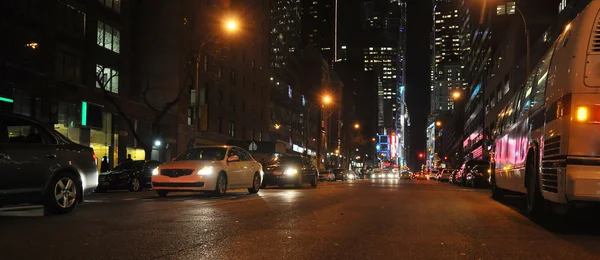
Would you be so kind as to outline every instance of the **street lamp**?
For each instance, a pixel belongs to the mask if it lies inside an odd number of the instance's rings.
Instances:
[[[331,97],[328,95],[327,95],[323,97],[323,103],[326,105],[330,104],[332,100],[331,101]]]
[[[314,104],[314,103],[310,102],[307,110],[306,121],[305,141],[305,145],[306,145],[308,149],[308,141],[309,135],[308,137],[308,132],[310,128],[310,120],[311,110]],[[332,101],[331,97],[328,95],[324,95],[322,98],[322,103],[321,105],[322,109],[325,105],[329,105]],[[320,156],[320,148],[321,142],[317,143],[317,167],[319,167],[321,163]],[[315,137],[311,140],[316,141]]]
[[[461,92],[457,90],[455,90],[452,94],[452,98],[455,100],[459,99],[461,96]]]
[[[238,25],[237,21],[233,19],[229,19],[225,24],[225,29],[230,32],[236,31],[238,29]]]
[[[357,123],[355,123],[354,126],[355,129],[359,129],[360,127],[361,126]]]
[[[200,104],[199,99],[200,85],[199,81],[200,73],[200,65],[201,53],[203,49],[207,43],[211,38],[216,38],[219,36],[213,32],[209,32],[202,40],[199,45],[198,50],[195,51],[195,70],[194,87],[195,91],[194,118],[193,126],[194,128],[192,132],[193,134],[191,141],[191,147],[195,146],[197,133],[199,129],[200,121]],[[232,33],[236,32],[239,28],[237,20],[232,18],[229,18],[223,21],[223,32]]]
[[[440,121],[436,121],[435,125],[438,127],[441,127],[442,126],[442,122]]]

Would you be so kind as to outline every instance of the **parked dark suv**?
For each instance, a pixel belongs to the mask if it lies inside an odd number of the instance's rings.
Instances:
[[[114,170],[105,173],[101,173],[98,177],[98,186],[96,190],[98,192],[105,192],[110,189],[127,189],[132,192],[140,191],[144,188],[151,188],[152,171],[160,165],[160,162],[152,160],[145,161],[141,160],[137,161],[130,161],[124,162],[116,166]]]
[[[307,157],[301,156],[280,156],[278,157],[274,157],[264,168],[264,175],[261,188],[264,188],[269,185],[277,185],[282,188],[286,184],[294,184],[295,188],[300,188],[304,182],[309,182],[313,188],[317,186],[318,172],[316,168]]]
[[[92,148],[74,143],[56,131],[45,127],[41,124],[25,117],[11,114],[0,114],[0,204],[29,203],[42,203],[50,213],[67,213],[74,209],[79,202],[83,201],[84,196],[90,193],[96,188],[98,178],[97,159]]]

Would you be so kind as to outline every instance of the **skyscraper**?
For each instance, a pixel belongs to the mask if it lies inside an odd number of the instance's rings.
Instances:
[[[302,33],[301,28],[301,11],[300,0],[276,0],[271,2],[271,6],[270,10],[271,14],[270,27],[270,67],[276,70],[282,68],[286,65],[287,59],[302,47],[301,42]]]
[[[406,2],[402,0],[373,0],[364,2],[363,32],[365,41],[363,50],[364,58],[364,71],[374,71],[375,79],[374,83],[377,95],[377,113],[378,133],[389,136],[389,151],[378,152],[379,156],[383,154],[386,159],[402,164],[404,163],[404,141],[406,128],[404,91],[405,87],[405,59],[406,39],[405,35],[406,27]]]
[[[459,12],[458,9],[459,5],[457,0],[434,0],[434,16],[432,35],[432,67],[431,71],[432,75],[431,96],[431,107],[430,112],[433,117],[440,112],[449,110],[453,108],[453,101],[450,95],[453,89],[462,89],[464,80],[463,81],[461,58],[461,41]]]
[[[301,14],[302,26],[302,45],[305,46],[310,43],[311,43],[320,50],[327,62],[331,65],[335,59],[337,34],[336,25],[337,6],[338,0],[312,0],[310,1],[302,1],[302,10]]]

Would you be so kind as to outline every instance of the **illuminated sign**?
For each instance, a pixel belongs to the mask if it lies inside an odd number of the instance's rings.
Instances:
[[[397,141],[397,137],[395,135],[391,135],[390,138],[390,147],[391,157],[395,157],[396,155]]]

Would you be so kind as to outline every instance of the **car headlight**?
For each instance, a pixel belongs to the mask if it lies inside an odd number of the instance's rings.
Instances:
[[[284,174],[289,175],[293,175],[297,174],[298,171],[296,169],[290,168],[292,169],[288,169],[284,171]]]
[[[159,168],[157,167],[152,170],[152,175],[154,176],[159,175]]]
[[[212,174],[214,169],[213,166],[206,166],[202,168],[198,171],[198,173],[196,174],[201,175],[210,175]]]

